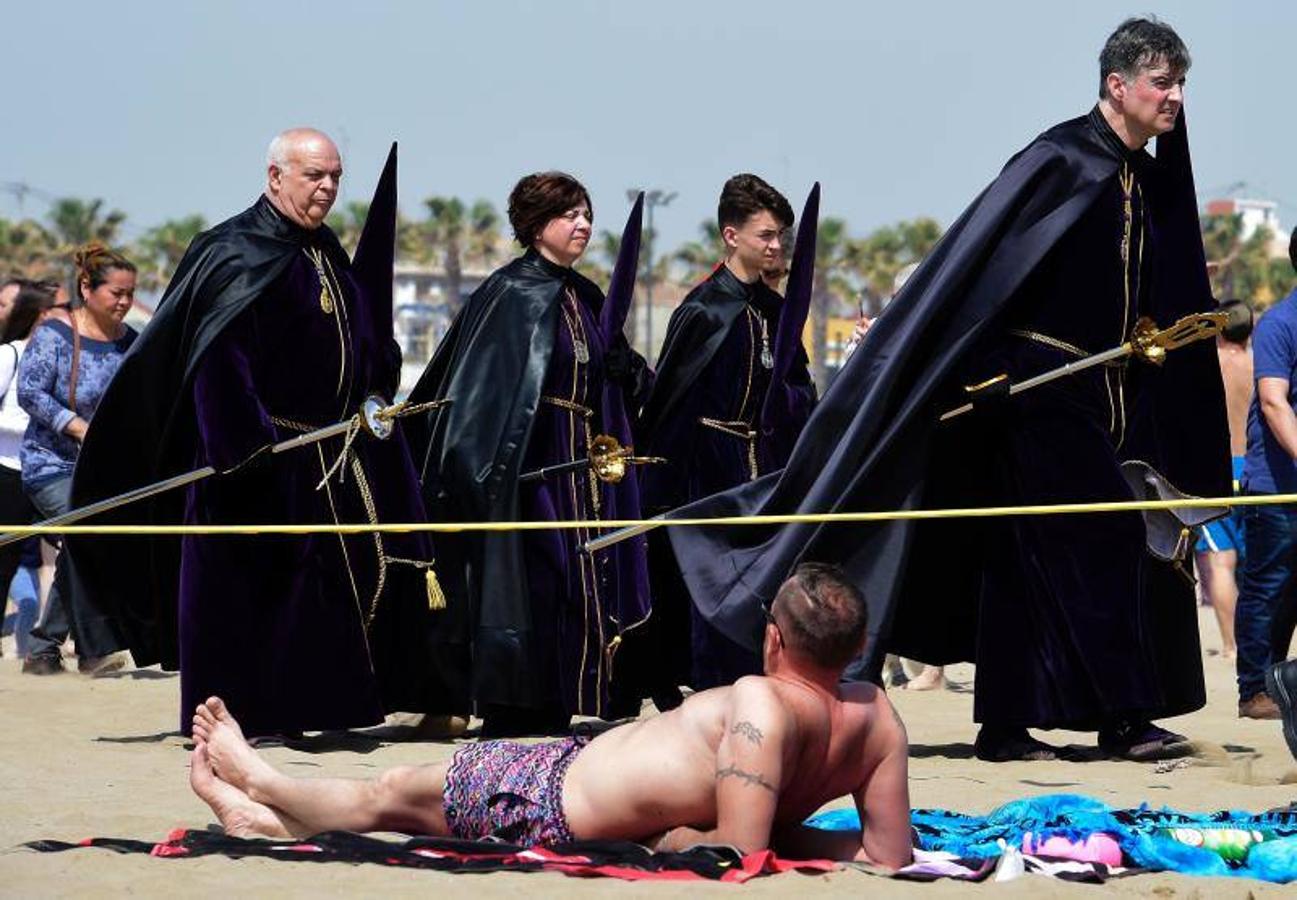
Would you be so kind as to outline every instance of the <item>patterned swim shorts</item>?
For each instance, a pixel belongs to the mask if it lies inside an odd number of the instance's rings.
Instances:
[[[552,846],[573,841],[562,806],[562,786],[567,770],[587,739],[574,737],[555,741],[527,745],[505,740],[483,741],[467,745],[456,751],[447,773],[444,795],[444,812],[452,834],[458,838],[474,840],[489,837],[525,847],[540,845]]]

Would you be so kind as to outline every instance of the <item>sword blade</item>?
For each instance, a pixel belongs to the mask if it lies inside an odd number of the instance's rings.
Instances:
[[[1128,343],[1061,366],[1011,385],[1007,394],[1012,396],[1058,379],[1076,374],[1092,367],[1130,356],[1133,351]],[[971,402],[945,412],[940,417],[940,421],[946,421],[971,411],[975,408]]]
[[[147,485],[71,510],[67,513],[34,523],[37,527],[51,527],[74,524],[92,516],[143,500],[204,479],[216,474],[215,468],[209,465]],[[270,454],[278,454],[346,433],[352,426],[352,420],[347,420],[278,442],[269,448]],[[9,532],[0,535],[0,547],[25,539],[27,532]]]
[[[666,522],[663,516],[657,516],[650,522],[622,528],[612,531],[605,535],[589,540],[583,544],[582,550],[588,554],[592,554],[602,549],[643,533],[653,530]]]
[[[545,480],[553,476],[565,474],[571,472],[584,470],[592,464],[589,458],[579,459],[540,468],[523,474],[519,476],[519,481],[524,483],[541,480]]]

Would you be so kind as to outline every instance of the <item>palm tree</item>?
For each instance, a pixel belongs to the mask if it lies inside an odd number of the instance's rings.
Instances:
[[[501,217],[493,205],[485,199],[479,199],[468,209],[465,257],[482,269],[488,270],[496,268],[505,252],[502,246]]]
[[[1297,280],[1287,259],[1271,256],[1270,248],[1274,241],[1273,231],[1266,227],[1258,227],[1247,237],[1243,238],[1243,220],[1241,214],[1204,215],[1201,227],[1213,292],[1220,299],[1239,298],[1247,301],[1260,311],[1288,293]]]
[[[370,204],[366,201],[351,201],[340,210],[332,211],[326,220],[326,224],[335,234],[348,255],[354,255],[361,234],[368,216]]]
[[[62,274],[58,261],[58,242],[52,233],[34,220],[25,219],[14,222],[0,217],[0,275],[38,279],[43,278],[55,278]]]
[[[65,197],[52,201],[47,217],[59,242],[68,250],[92,241],[99,241],[110,245],[116,242],[119,236],[120,228],[126,217],[125,213],[116,209],[103,212],[103,199],[84,200],[79,198]]]
[[[728,254],[718,226],[714,221],[708,220],[699,225],[700,240],[688,242],[677,249],[670,257],[684,268],[681,277],[684,283],[691,286],[705,279]]]
[[[166,287],[193,239],[208,226],[202,214],[194,214],[180,219],[168,220],[146,231],[131,250],[140,269],[139,276],[140,287],[146,291],[158,292]]]
[[[643,314],[640,310],[648,295],[647,289],[650,283],[655,286],[670,280],[671,255],[658,256],[650,269],[646,249],[656,237],[655,230],[645,229],[641,235],[640,266],[636,275],[635,300],[622,328],[630,346],[635,347],[639,333],[639,321]],[[608,286],[620,252],[621,235],[605,229],[599,232],[592,242],[591,248],[577,265],[577,270],[603,288]]]
[[[74,275],[71,265],[71,258],[75,249],[94,240],[112,246],[118,238],[121,226],[127,215],[119,210],[103,211],[103,199],[84,200],[80,198],[65,197],[56,199],[52,202],[47,215],[56,244],[55,253],[69,289],[73,288]]]
[[[429,215],[423,226],[424,241],[428,244],[431,257],[440,262],[446,277],[446,299],[452,318],[462,305],[461,291],[466,230],[466,210],[462,201],[454,197],[433,196],[424,201]]]
[[[397,260],[408,261],[421,265],[431,265],[435,248],[431,247],[426,239],[423,223],[409,218],[398,210],[397,218],[396,249]]]
[[[867,315],[877,315],[892,294],[896,275],[904,267],[920,260],[928,254],[942,234],[941,226],[932,218],[918,218],[879,228],[861,240],[854,242],[848,253],[850,264],[862,281]]]

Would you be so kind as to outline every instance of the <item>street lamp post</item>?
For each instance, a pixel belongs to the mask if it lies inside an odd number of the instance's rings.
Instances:
[[[669,192],[658,189],[645,190],[646,223],[644,245],[647,259],[644,278],[645,292],[645,330],[644,357],[652,363],[653,331],[653,308],[652,299],[654,280],[654,248],[655,234],[653,226],[654,211],[656,207],[669,205],[677,196],[677,192]],[[639,189],[630,189],[627,194],[632,203],[640,192]]]

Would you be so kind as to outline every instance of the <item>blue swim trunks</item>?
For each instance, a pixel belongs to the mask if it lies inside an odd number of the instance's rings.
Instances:
[[[1243,507],[1233,507],[1228,515],[1201,526],[1198,531],[1199,536],[1194,549],[1198,553],[1235,550],[1241,559],[1245,552],[1244,529],[1242,515]],[[1237,495],[1242,474],[1244,457],[1233,457],[1234,490]]]

